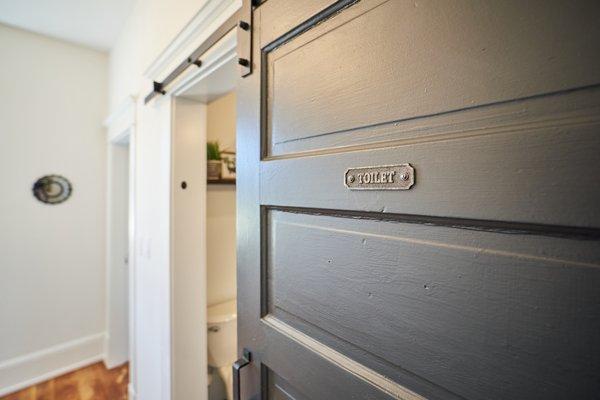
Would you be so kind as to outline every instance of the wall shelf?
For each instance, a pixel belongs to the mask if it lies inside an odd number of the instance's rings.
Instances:
[[[227,185],[235,185],[236,183],[236,179],[234,178],[224,178],[226,179],[212,180],[207,180],[207,184],[212,185],[210,184]]]

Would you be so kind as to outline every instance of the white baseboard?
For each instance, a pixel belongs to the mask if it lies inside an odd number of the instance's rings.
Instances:
[[[122,365],[129,361],[129,355],[127,351],[115,351],[111,345],[110,340],[110,336],[107,332],[104,339],[104,357],[103,361],[105,366],[109,370]]]
[[[53,378],[102,360],[103,354],[104,333],[99,333],[67,342],[39,351],[0,362],[0,397]]]
[[[136,394],[135,390],[130,382],[128,385],[128,400],[136,400]]]

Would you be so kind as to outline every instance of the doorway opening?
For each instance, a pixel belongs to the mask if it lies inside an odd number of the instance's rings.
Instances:
[[[236,188],[235,181],[236,99],[235,92],[231,92],[213,100],[207,104],[207,156],[216,157],[218,153],[218,160],[207,160],[207,219],[206,229],[207,251],[207,311],[209,382],[209,400],[232,399],[231,391],[232,385],[231,366],[236,357],[237,336],[236,287]],[[210,164],[218,166],[218,171],[211,177]],[[226,387],[225,394],[221,388]]]
[[[108,150],[108,209],[107,278],[107,309],[106,313],[107,331],[105,346],[105,364],[109,369],[126,363],[129,359],[129,314],[130,292],[129,286],[131,271],[130,259],[131,233],[131,225],[130,212],[132,198],[130,175],[131,171],[130,156],[130,132],[126,131],[121,135],[113,138],[109,141]]]
[[[172,390],[175,398],[205,398],[211,400],[232,399],[232,384],[231,367],[237,354],[236,215],[236,97],[235,88],[238,77],[235,51],[226,51],[221,57],[217,57],[207,70],[175,93],[173,98],[172,177],[172,259]]]

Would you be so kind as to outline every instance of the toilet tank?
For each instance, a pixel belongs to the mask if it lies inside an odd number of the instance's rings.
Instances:
[[[208,364],[213,367],[222,367],[231,365],[235,361],[237,354],[237,308],[236,299],[207,307],[208,343]]]

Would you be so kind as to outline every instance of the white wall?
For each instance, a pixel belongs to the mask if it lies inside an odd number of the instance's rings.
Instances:
[[[149,86],[142,88],[144,72],[150,65],[184,28],[208,0],[179,0],[175,3],[169,0],[145,0],[137,1],[127,22],[110,54],[109,71],[110,78],[109,93],[109,103],[111,111],[116,109],[125,98],[130,95],[146,95],[139,90],[148,90]]]
[[[174,116],[172,146],[172,175],[173,179],[171,213],[172,255],[171,284],[172,314],[171,318],[172,332],[172,391],[174,399],[202,399],[206,397],[207,389],[207,363],[205,355],[207,347],[206,310],[206,274],[202,267],[205,262],[206,247],[203,238],[207,235],[204,227],[206,216],[206,156],[204,151],[206,139],[206,105],[182,98],[176,98],[173,105]],[[180,184],[185,181],[186,185],[185,190]]]
[[[171,142],[170,129],[172,122],[172,112],[169,98],[161,98],[146,106],[138,103],[138,116],[136,138],[135,212],[136,228],[136,259],[135,263],[136,277],[135,332],[136,364],[136,394],[138,400],[171,399],[171,305],[170,301],[171,289],[170,209],[171,199]]]
[[[0,110],[0,179],[3,185],[0,207],[0,394],[75,365],[96,360],[101,356],[105,325],[105,136],[101,125],[107,110],[107,58],[105,54],[0,25],[0,50],[2,57],[0,80],[2,99]],[[36,178],[51,173],[65,175],[73,184],[73,195],[67,202],[57,205],[44,205],[32,196],[31,188]]]
[[[234,185],[208,185],[207,196],[207,298],[209,306],[229,300],[236,297],[236,193]],[[209,103],[207,107],[207,140],[212,141],[218,141],[222,149],[236,151],[236,97],[234,91]]]
[[[166,399],[171,397],[170,269],[170,181],[171,108],[165,98],[145,106],[142,100],[138,101],[135,168],[136,172],[135,183],[136,200],[135,213],[136,283],[135,304],[131,305],[135,320],[134,340],[136,377],[131,395],[143,400]],[[171,0],[145,0],[137,1],[109,56],[109,108],[111,114],[118,112],[122,103],[131,96],[143,99],[150,87],[144,76],[144,72],[208,0],[178,0],[176,7]]]
[[[171,241],[172,178],[171,173],[173,113],[170,96],[158,97],[146,106],[143,100],[151,88],[151,80],[160,80],[187,56],[239,7],[241,0],[178,0],[176,6],[170,0],[145,0],[137,2],[110,55],[109,68],[109,96],[110,114],[118,112],[120,106],[130,95],[137,98],[135,169],[135,189],[136,197],[135,214],[136,300],[132,310],[135,316],[135,343],[136,387],[133,394],[139,399],[148,400],[173,398],[171,324],[173,315],[171,271],[172,256]]]

